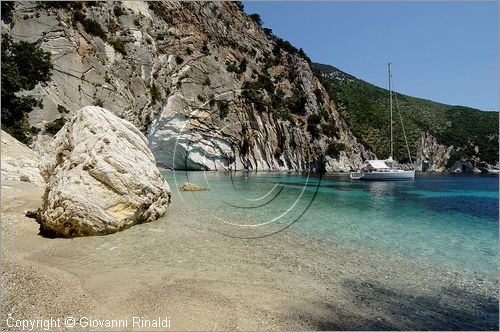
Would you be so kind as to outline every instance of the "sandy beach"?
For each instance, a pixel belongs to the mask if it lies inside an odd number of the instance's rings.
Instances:
[[[2,275],[3,295],[1,328],[10,329],[6,319],[10,314],[13,320],[75,317],[78,328],[80,322],[114,319],[129,320],[126,329],[152,329],[131,326],[133,316],[148,319],[169,318],[171,330],[362,330],[441,330],[498,330],[498,281],[479,274],[441,270],[435,266],[424,266],[405,260],[343,248],[332,243],[294,233],[292,229],[264,239],[245,240],[228,237],[213,231],[211,220],[203,221],[183,203],[174,189],[172,204],[165,216],[155,222],[139,225],[113,235],[70,239],[52,239],[39,236],[36,220],[24,217],[25,212],[41,205],[43,188],[25,182],[5,181],[2,185]]]

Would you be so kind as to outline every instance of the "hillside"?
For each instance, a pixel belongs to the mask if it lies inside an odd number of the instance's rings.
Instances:
[[[449,158],[443,161],[446,168],[452,167],[454,163],[462,158],[477,167],[484,167],[488,168],[498,164],[498,132],[499,128],[498,113],[494,112],[485,112],[467,107],[447,105],[423,99],[396,94],[405,128],[409,140],[410,150],[413,160],[417,160],[417,169],[425,159],[423,141],[433,139],[448,152]],[[347,122],[354,135],[369,148],[380,158],[386,158],[389,154],[389,139],[390,135],[389,118],[389,94],[388,90],[370,84],[344,72],[332,66],[314,63],[313,70],[339,108],[341,115]],[[394,116],[395,157],[400,161],[406,162],[408,158],[395,101]]]
[[[387,91],[357,79],[330,66],[312,64],[305,53],[263,27],[258,14],[245,14],[242,2],[52,2],[4,2],[2,7],[2,56],[2,128],[18,139],[33,146],[44,145],[75,112],[87,105],[101,106],[132,123],[147,136],[157,161],[166,168],[197,170],[235,170],[292,171],[317,170],[324,166],[329,172],[346,172],[358,169],[366,159],[388,157],[388,122]],[[460,169],[465,171],[498,168],[498,115],[461,107],[444,105],[398,94],[417,170],[443,171]],[[406,155],[399,127],[395,126],[396,157],[404,163]]]
[[[15,136],[21,129],[26,141],[34,140],[34,145],[42,144],[55,133],[74,112],[87,105],[98,105],[131,122],[146,134],[157,161],[166,168],[204,170],[245,169],[254,170],[316,170],[323,165],[322,156],[326,154],[325,166],[328,171],[347,171],[358,168],[372,154],[359,143],[337,111],[336,106],[311,70],[307,56],[303,52],[262,27],[259,16],[245,14],[242,3],[232,2],[16,2],[10,9],[10,16],[2,19],[2,33],[11,35],[13,52],[28,53],[24,42],[33,43],[50,54],[53,70],[34,87],[25,83],[23,93],[40,101],[32,104],[33,110],[27,110],[25,117],[14,117],[16,127],[2,127]],[[22,73],[23,65],[15,62],[19,57],[14,54],[11,59]],[[30,78],[20,82],[33,82]],[[17,71],[11,77],[18,78]]]

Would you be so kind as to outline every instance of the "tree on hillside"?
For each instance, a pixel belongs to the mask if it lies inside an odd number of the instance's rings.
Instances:
[[[263,22],[259,14],[253,13],[255,14],[250,14],[249,17],[256,23],[260,26],[264,25],[263,24]]]
[[[47,82],[52,75],[51,71],[53,67],[51,60],[50,53],[43,51],[40,47],[35,44],[23,41],[18,42],[14,42],[9,34],[2,34],[1,51],[2,62],[1,79],[1,127],[21,142],[29,143],[30,139],[26,132],[34,132],[36,129],[32,127],[30,128],[27,121],[27,114],[33,110],[33,107],[42,107],[41,101],[31,96],[18,96],[17,93],[21,91],[28,91],[34,89],[37,84]]]

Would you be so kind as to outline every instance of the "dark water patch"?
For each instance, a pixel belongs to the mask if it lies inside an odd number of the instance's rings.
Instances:
[[[456,212],[465,214],[479,218],[485,218],[498,223],[498,216],[499,212],[498,201],[497,199],[481,197],[467,196],[465,197],[430,198],[422,199],[422,202],[425,207],[443,213],[452,213]]]
[[[336,189],[334,190],[349,191],[359,190],[362,189],[358,186],[350,185],[332,184],[325,184],[327,185],[322,185],[323,188]]]

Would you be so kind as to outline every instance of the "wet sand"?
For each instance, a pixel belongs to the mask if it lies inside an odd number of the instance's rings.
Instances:
[[[426,266],[398,258],[363,252],[294,233],[293,228],[270,237],[251,240],[236,239],[214,232],[223,228],[187,207],[174,191],[173,202],[166,216],[154,222],[136,226],[114,235],[71,239],[49,239],[38,235],[38,223],[24,216],[25,211],[40,206],[42,190],[29,183],[2,182],[2,275],[3,295],[1,328],[7,329],[5,317],[10,313],[14,319],[56,318],[69,316],[102,319],[128,319],[130,330],[133,315],[148,318],[169,317],[172,330],[378,330],[498,330],[498,278],[470,272],[443,270],[436,266]]]

